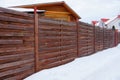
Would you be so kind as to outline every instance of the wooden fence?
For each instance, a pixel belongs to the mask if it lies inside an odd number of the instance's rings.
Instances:
[[[62,21],[58,21],[46,19],[39,19],[39,58],[40,66],[42,69],[47,68],[48,68],[60,65],[71,61],[75,59],[77,55],[77,47],[76,45],[77,43],[76,40],[77,42],[76,33],[77,35],[76,30],[76,24],[74,23],[64,22]]]
[[[34,16],[31,16],[27,14],[14,11],[6,9],[0,8],[0,80],[18,80],[30,75],[33,73],[34,73],[34,25],[33,27],[34,22],[33,20]]]
[[[94,27],[88,24],[81,22],[79,22],[79,28],[78,26],[79,34],[79,39],[78,37],[79,41],[78,39],[79,43],[79,52],[78,56],[83,56],[88,55],[94,53],[94,44],[95,46],[94,41]]]
[[[99,51],[112,47],[116,46],[120,41],[120,33],[116,31],[110,30],[103,28],[92,26],[92,25],[81,22],[68,22],[55,20],[44,18],[42,18],[38,19],[38,33],[36,32],[35,34],[35,26],[34,15],[30,15],[28,14],[15,11],[2,8],[0,8],[0,80],[21,80],[26,77],[36,72],[36,66],[38,67],[38,71],[49,68],[61,65],[69,62],[74,60],[75,58],[92,54],[98,51]],[[35,45],[38,45],[38,56],[36,57]],[[36,35],[37,33],[38,40],[38,44],[35,42],[37,38],[36,39]],[[37,59],[37,64],[36,62]]]

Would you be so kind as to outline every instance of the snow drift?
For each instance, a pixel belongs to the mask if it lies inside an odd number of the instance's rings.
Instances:
[[[119,64],[120,58],[120,45],[116,46],[118,47],[108,49],[100,52],[97,52],[97,53],[90,56],[79,58],[70,63],[57,67],[49,69],[43,70],[30,76],[23,80],[120,80],[120,62]]]

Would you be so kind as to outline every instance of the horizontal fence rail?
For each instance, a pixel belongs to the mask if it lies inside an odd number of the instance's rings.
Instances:
[[[32,75],[30,74],[34,73],[34,29],[33,22],[34,24],[33,17],[35,16],[29,16],[28,14],[22,13],[16,11],[12,11],[7,9],[0,8],[0,80],[21,80],[27,76]]]
[[[21,80],[26,77],[36,72],[36,67],[38,67],[37,69],[38,71],[54,67],[73,61],[75,58],[90,55],[98,51],[99,51],[116,46],[120,41],[120,34],[117,30],[113,30],[104,28],[96,27],[86,23],[82,22],[68,22],[57,20],[50,19],[46,18],[40,18],[36,19],[36,20],[38,24],[38,33],[35,32],[36,27],[33,25],[35,25],[34,16],[29,14],[11,10],[2,8],[0,8],[0,80]],[[38,50],[38,55],[36,58],[36,50]],[[36,42],[36,37],[38,37],[38,42]],[[38,49],[36,49],[36,46],[38,46]]]

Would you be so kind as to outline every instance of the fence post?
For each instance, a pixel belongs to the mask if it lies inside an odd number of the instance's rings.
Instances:
[[[39,32],[38,29],[38,20],[37,7],[34,7],[34,42],[35,40],[34,45],[34,55],[35,63],[34,68],[35,66],[35,71],[36,73],[39,69],[39,59],[38,46],[39,45],[38,42],[39,44],[38,37]]]
[[[118,35],[118,30],[115,30],[114,33],[114,46],[117,46],[118,42],[116,41],[118,41],[118,37],[117,33]]]
[[[61,53],[62,49],[61,49],[63,36],[62,35],[62,23],[63,25],[62,20],[60,20],[60,57],[62,54]]]
[[[79,22],[77,18],[76,20],[76,24],[77,36],[77,57],[79,57]]]
[[[93,53],[95,53],[96,52],[95,47],[95,26],[93,26],[93,36],[94,34],[93,39]]]
[[[114,48],[116,45],[116,30],[114,30]]]
[[[104,37],[105,33],[104,35],[105,29],[103,26],[103,51],[104,49]]]
[[[120,34],[118,30],[118,45],[120,42]]]
[[[118,44],[118,28],[116,31],[116,47]]]

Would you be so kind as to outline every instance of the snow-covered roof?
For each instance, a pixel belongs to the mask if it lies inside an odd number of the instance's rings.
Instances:
[[[22,12],[34,12],[34,9],[30,9],[20,8],[7,8],[10,9]],[[45,12],[45,10],[37,10],[37,12]]]
[[[101,18],[101,21],[106,22],[110,19],[107,18]]]
[[[117,17],[113,17],[111,18],[107,21],[104,23],[107,24],[115,20]]]
[[[102,22],[98,21],[95,25],[96,26],[100,26],[100,23]]]
[[[120,20],[120,15],[119,15],[116,17],[117,16],[113,17],[104,23],[107,24],[108,24],[113,21],[119,18]]]

